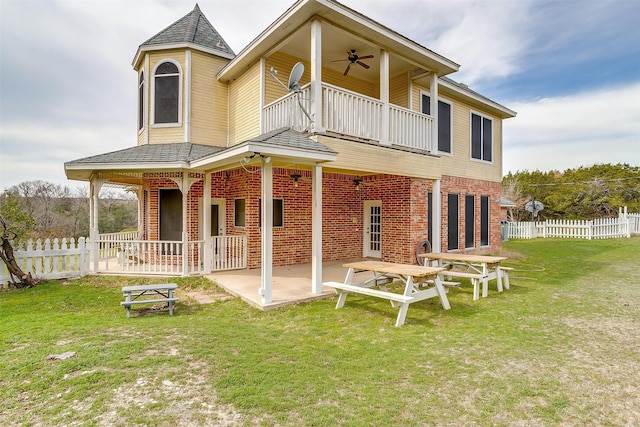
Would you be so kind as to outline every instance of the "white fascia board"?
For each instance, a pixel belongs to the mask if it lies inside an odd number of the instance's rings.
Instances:
[[[135,68],[141,59],[144,52],[163,50],[186,48],[200,51],[221,57],[228,59],[233,59],[235,55],[233,55],[213,49],[209,49],[198,44],[186,42],[184,43],[164,44],[144,46],[139,47],[134,58],[131,65]]]
[[[160,162],[154,163],[75,163],[64,163],[65,171],[100,170],[166,170],[185,169],[189,167],[188,162],[184,162],[164,163]]]
[[[518,113],[508,108],[486,98],[477,95],[469,90],[465,90],[464,88],[441,79],[438,79],[438,86],[443,86],[474,101],[482,104],[499,111],[504,114],[504,118],[508,118],[515,117]]]
[[[200,169],[205,168],[210,165],[212,166],[217,163],[224,163],[251,154],[260,154],[264,156],[285,157],[294,158],[302,160],[308,160],[316,162],[321,162],[336,161],[337,154],[298,149],[294,149],[266,143],[258,143],[249,141],[218,153],[213,154],[204,158],[191,162],[191,169]]]

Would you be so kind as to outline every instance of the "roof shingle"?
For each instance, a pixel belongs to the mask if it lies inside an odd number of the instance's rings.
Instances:
[[[235,56],[234,52],[214,28],[201,11],[197,3],[192,11],[157,34],[142,43],[139,47],[168,44],[187,43],[191,43],[202,46],[208,49],[221,52],[227,55]]]

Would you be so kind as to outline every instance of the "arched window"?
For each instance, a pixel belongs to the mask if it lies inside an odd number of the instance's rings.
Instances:
[[[138,118],[139,130],[142,130],[144,126],[144,72],[141,72],[140,75],[138,91]]]
[[[180,71],[177,65],[171,62],[162,62],[156,69],[154,75],[154,124],[167,124],[179,122],[180,92]]]

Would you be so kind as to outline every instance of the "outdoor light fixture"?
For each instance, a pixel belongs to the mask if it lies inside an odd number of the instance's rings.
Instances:
[[[289,176],[293,179],[294,183],[294,186],[297,187],[298,187],[298,181],[302,176],[299,174],[292,174]]]
[[[362,186],[362,179],[358,178],[354,178],[353,181],[356,190],[360,190]]]

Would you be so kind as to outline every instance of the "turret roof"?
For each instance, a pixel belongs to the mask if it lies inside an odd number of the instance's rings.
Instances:
[[[189,13],[183,17],[141,44],[139,48],[161,45],[168,45],[189,43],[201,46],[209,50],[218,51],[225,54],[226,57],[236,55],[207,19],[196,2],[194,9]]]

